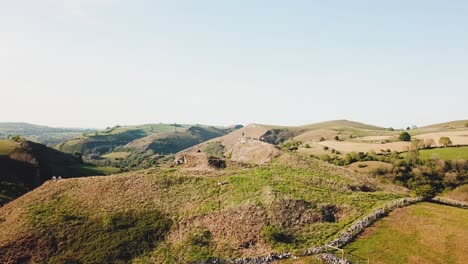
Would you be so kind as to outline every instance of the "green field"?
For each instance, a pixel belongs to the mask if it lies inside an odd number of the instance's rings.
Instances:
[[[11,140],[0,140],[0,155],[7,155],[16,148],[18,144],[15,141]]]
[[[345,247],[346,256],[355,263],[369,260],[372,263],[466,263],[466,253],[468,249],[468,210],[430,203],[421,203],[404,208],[395,210],[387,217],[379,221],[365,231],[356,241]]]
[[[464,159],[468,159],[468,146],[463,146],[465,147],[457,147],[439,148],[420,150],[420,158],[422,159],[439,158],[445,160]]]
[[[77,165],[68,167],[69,170],[70,168],[70,173],[71,177],[80,177],[87,176],[102,175],[102,174],[106,175],[115,174],[120,172],[120,169],[115,167],[100,167],[92,165],[86,164],[84,165]]]

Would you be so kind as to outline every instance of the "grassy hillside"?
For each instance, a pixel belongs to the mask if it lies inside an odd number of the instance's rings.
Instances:
[[[423,127],[422,128],[422,129],[439,128],[466,128],[466,124],[468,123],[468,120],[455,120],[457,121],[453,121],[442,123],[434,124]]]
[[[421,203],[406,208],[398,209],[388,215],[389,216],[379,221],[366,231],[354,242],[345,248],[345,251],[351,260],[366,261],[369,259],[371,263],[466,263],[466,253],[468,250],[468,211],[463,209],[428,203]]]
[[[461,186],[460,186],[451,191],[445,193],[441,195],[443,198],[447,198],[452,200],[464,202],[468,202],[468,184],[466,184]]]
[[[175,153],[184,149],[213,138],[225,135],[230,132],[235,128],[218,128],[214,127],[197,125],[161,124],[151,124],[149,125],[116,127],[93,133],[87,134],[83,137],[70,140],[57,145],[57,148],[68,153],[74,153],[78,152],[84,154],[93,155],[98,157],[104,154],[108,154],[114,152],[124,152],[128,151],[142,153],[148,151],[152,151],[158,154],[163,154]]]
[[[59,151],[40,144],[22,140],[18,142],[11,140],[0,140],[0,147],[3,155],[0,155],[0,205],[12,200],[42,184],[44,181],[48,180],[53,176],[60,176],[64,178],[117,173],[121,169],[114,168],[98,167],[91,165],[84,164],[79,158]]]
[[[66,140],[78,137],[82,134],[91,132],[91,130],[87,129],[56,128],[25,123],[5,122],[0,122],[0,139],[5,139],[14,135],[18,135],[31,141],[51,146]]]
[[[184,263],[216,257],[253,256],[279,250],[297,250],[324,243],[332,238],[341,230],[382,203],[406,195],[391,190],[371,179],[309,158],[302,158],[285,154],[268,163],[260,166],[247,166],[230,162],[225,170],[196,171],[177,168],[153,169],[107,177],[71,179],[57,182],[49,182],[0,209],[0,250],[4,253],[0,258],[3,262],[21,259],[42,262],[46,260],[56,262],[93,260],[97,262],[109,262],[128,261],[162,263]],[[218,181],[227,183],[219,186]]]
[[[19,144],[16,142],[12,140],[0,140],[0,155],[9,155],[14,149],[18,147]]]
[[[376,126],[348,120],[333,120],[331,121],[327,121],[319,123],[303,126],[303,128],[307,128],[308,130],[313,129],[333,129],[352,128],[370,130],[384,130],[384,128]]]

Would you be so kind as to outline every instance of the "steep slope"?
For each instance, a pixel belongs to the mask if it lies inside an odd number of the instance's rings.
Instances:
[[[0,145],[7,144],[14,147],[10,148],[8,153],[2,153],[5,155],[0,155],[0,205],[5,203],[40,185],[54,176],[60,176],[64,178],[94,175],[99,175],[103,173],[100,170],[91,166],[86,166],[79,158],[48,147],[44,145],[28,141],[24,141],[16,142],[12,140],[0,140]],[[117,169],[111,171],[115,173]]]
[[[79,263],[90,262],[103,263],[132,261],[146,263],[185,263],[217,257],[253,256],[279,250],[297,250],[324,243],[352,222],[383,202],[392,200],[405,194],[388,192],[374,180],[309,158],[304,158],[283,154],[269,163],[259,166],[244,166],[231,162],[227,169],[203,172],[180,169],[154,169],[106,177],[95,177],[46,182],[39,188],[0,208],[0,262],[20,263],[24,262]]]
[[[248,163],[259,164],[267,162],[278,155],[278,151],[274,145],[266,143],[261,141],[261,137],[270,130],[268,126],[254,124],[250,124],[229,134],[200,144],[185,150],[178,154],[189,153],[204,152],[208,155],[222,157],[229,157],[231,160]],[[218,149],[217,154],[213,153],[213,149]]]

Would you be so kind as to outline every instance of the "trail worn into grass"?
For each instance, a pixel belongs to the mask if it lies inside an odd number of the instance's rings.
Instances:
[[[381,220],[369,228],[352,243],[345,248],[349,258],[356,260],[366,260],[369,258],[371,263],[466,263],[466,253],[468,249],[468,210],[430,203],[421,203],[404,208],[397,209]]]

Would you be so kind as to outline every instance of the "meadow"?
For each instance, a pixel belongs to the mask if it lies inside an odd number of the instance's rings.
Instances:
[[[429,159],[434,158],[446,160],[464,159],[468,159],[468,146],[464,146],[460,147],[454,147],[440,148],[428,149],[420,150],[419,152],[421,160],[422,159]]]
[[[390,213],[388,217],[382,219],[366,230],[352,243],[345,247],[346,257],[355,262],[364,262],[368,260],[373,263],[465,263],[468,246],[468,210],[430,203],[420,203],[407,207],[398,209]]]

